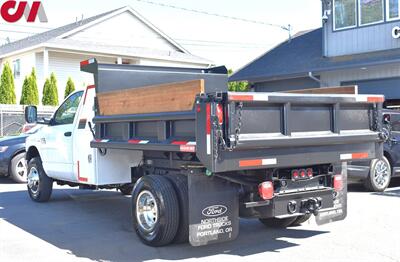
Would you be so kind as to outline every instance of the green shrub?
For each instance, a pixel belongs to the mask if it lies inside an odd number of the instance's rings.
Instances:
[[[65,90],[64,99],[68,97],[69,95],[75,91],[75,87],[74,83],[70,77],[69,77],[67,82]]]
[[[39,103],[39,99],[37,83],[35,69],[33,68],[30,76],[25,78],[22,88],[22,92],[20,102],[21,105],[38,105]]]
[[[53,72],[50,77],[50,79],[47,78],[44,85],[43,91],[42,104],[45,105],[56,106],[59,104],[58,99],[58,92],[56,76]]]
[[[242,82],[229,82],[228,85],[228,89],[229,91],[238,92],[244,92],[249,90],[249,86],[248,82],[240,81]],[[228,72],[229,75],[232,75],[233,71],[232,69],[229,69]]]
[[[4,65],[4,67],[1,75],[0,86],[0,104],[16,104],[16,102],[15,87],[13,74],[10,66],[8,62]]]
[[[30,85],[32,92],[32,105],[38,105],[39,103],[39,93],[38,89],[37,80],[36,72],[34,68],[32,68],[32,71],[29,79]]]

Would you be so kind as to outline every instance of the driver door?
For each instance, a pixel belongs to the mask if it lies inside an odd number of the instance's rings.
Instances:
[[[72,94],[66,99],[56,112],[49,126],[44,130],[46,139],[45,141],[46,149],[42,158],[44,168],[47,174],[51,177],[57,179],[69,181],[74,181],[73,160],[73,146],[74,120],[79,106],[83,91]]]

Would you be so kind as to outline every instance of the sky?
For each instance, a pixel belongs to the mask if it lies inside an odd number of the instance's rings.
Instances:
[[[229,68],[236,70],[253,60],[288,38],[288,32],[277,26],[251,23],[230,19],[212,16],[146,3],[141,0],[114,0],[110,1],[90,0],[42,0],[49,22],[45,23],[35,22],[34,24],[23,21],[10,25],[0,20],[0,44],[8,37],[13,40],[76,21],[78,19],[85,18],[124,6],[130,6],[168,35],[194,54],[212,60],[217,65],[225,65]],[[321,0],[281,0],[277,1],[269,0],[200,0],[148,0],[148,1],[228,16],[247,19],[284,26],[291,25],[293,35],[297,32],[321,27]],[[124,25],[120,25],[122,31]],[[5,1],[0,0],[0,4]]]

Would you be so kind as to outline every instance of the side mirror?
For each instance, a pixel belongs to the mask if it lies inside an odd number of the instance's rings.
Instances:
[[[35,106],[29,106],[25,107],[25,121],[30,124],[38,122],[37,121],[37,107]]]

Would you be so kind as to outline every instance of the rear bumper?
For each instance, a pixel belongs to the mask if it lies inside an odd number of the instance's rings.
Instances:
[[[266,201],[246,203],[242,203],[240,206],[240,217],[254,217],[258,218],[279,217],[285,217],[305,214],[308,210],[306,206],[307,201],[313,199],[318,201],[320,205],[319,211],[332,208],[334,205],[334,191],[328,188],[324,189],[304,192],[285,194],[275,196],[272,200]]]

